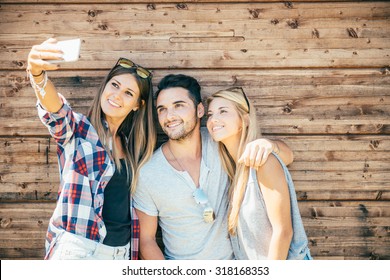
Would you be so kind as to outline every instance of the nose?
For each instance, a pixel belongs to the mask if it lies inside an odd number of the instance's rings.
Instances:
[[[215,123],[219,122],[219,121],[218,117],[214,114],[210,116],[208,120],[212,123]]]
[[[112,92],[112,96],[116,99],[119,99],[121,95],[121,91],[119,90],[114,90],[116,91]]]
[[[174,112],[175,111],[169,108],[167,110],[167,119],[172,119],[177,116],[175,114]]]

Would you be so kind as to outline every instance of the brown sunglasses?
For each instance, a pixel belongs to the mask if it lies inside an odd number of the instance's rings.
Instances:
[[[246,103],[248,107],[248,114],[250,111],[250,104],[248,99],[242,87],[233,87],[226,90],[229,91],[237,93],[241,93],[245,99]]]
[[[135,68],[137,75],[142,78],[145,79],[152,77],[152,73],[146,69],[130,60],[126,58],[119,58],[115,66],[119,65],[124,68]]]

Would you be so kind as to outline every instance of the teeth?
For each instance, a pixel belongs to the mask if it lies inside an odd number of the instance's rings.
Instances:
[[[216,126],[212,128],[212,131],[216,131],[223,128],[223,126]]]
[[[167,127],[170,128],[175,127],[181,124],[181,122],[175,122],[173,123],[167,124]]]
[[[108,102],[113,106],[118,108],[122,107],[120,105],[109,99],[108,98]]]

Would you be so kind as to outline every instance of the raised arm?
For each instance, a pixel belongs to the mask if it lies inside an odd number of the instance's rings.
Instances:
[[[59,111],[63,104],[52,82],[48,79],[46,71],[59,69],[57,64],[48,62],[48,60],[62,60],[62,51],[59,50],[55,43],[57,42],[55,39],[51,38],[42,43],[43,44],[33,46],[28,56],[27,67],[27,71],[33,88],[34,88],[36,95],[39,100],[41,105],[48,111],[54,113]]]
[[[165,259],[163,254],[156,241],[156,236],[158,221],[158,216],[150,216],[141,211],[136,209],[137,215],[139,219],[140,225],[140,258],[146,260],[163,260]]]
[[[293,234],[290,204],[290,197],[288,187],[283,170],[278,160],[272,154],[265,164],[257,170],[257,177],[266,206],[268,217],[272,226],[272,235],[269,247],[268,255],[268,259],[282,260],[287,258],[290,245]]]
[[[239,163],[245,163],[245,165],[256,169],[264,164],[267,160],[271,152],[275,152],[283,161],[287,166],[293,162],[293,153],[289,146],[282,141],[278,140],[273,141],[269,139],[264,138],[260,138],[251,142],[247,144],[243,153],[239,160]]]

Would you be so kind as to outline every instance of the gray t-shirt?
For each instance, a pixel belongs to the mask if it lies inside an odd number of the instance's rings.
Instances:
[[[178,171],[171,166],[163,154],[161,147],[155,152],[151,160],[142,167],[134,199],[134,206],[141,211],[151,216],[158,216],[165,247],[164,255],[168,259],[197,259],[204,260],[233,259],[233,250],[228,235],[226,220],[227,210],[227,176],[222,167],[219,156],[217,144],[213,142],[206,129],[201,128],[202,142],[202,155],[199,185],[207,196],[210,205],[214,211],[216,219],[211,223],[206,223],[203,218],[204,206],[196,203],[192,193],[197,189],[189,173]]]

